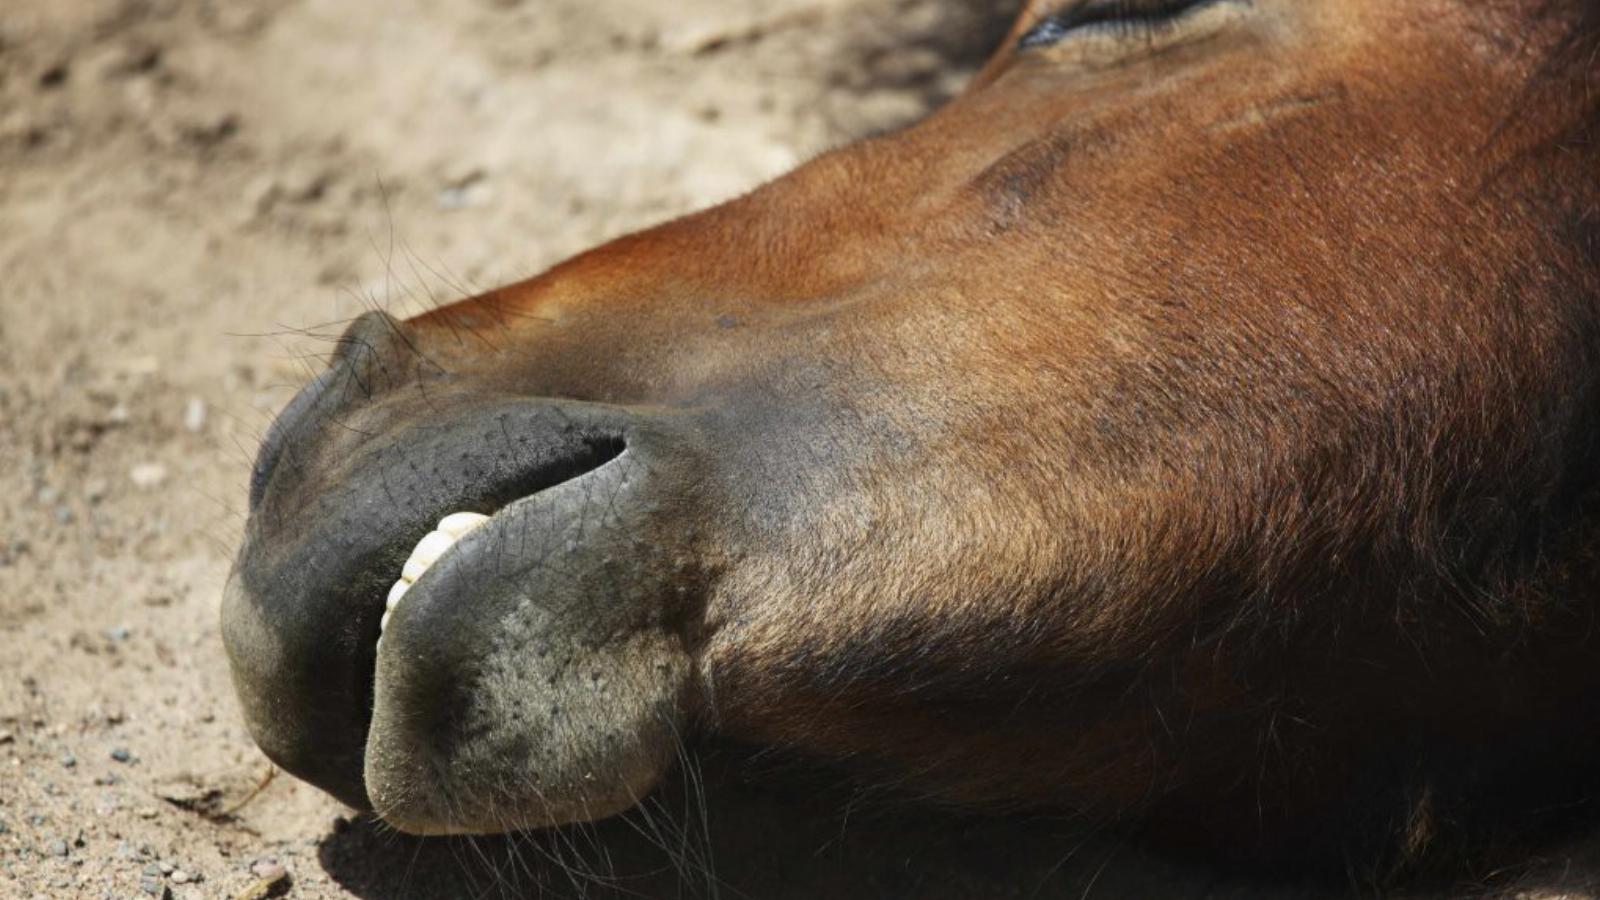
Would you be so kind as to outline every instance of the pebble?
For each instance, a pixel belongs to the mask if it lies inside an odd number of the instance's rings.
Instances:
[[[64,839],[57,839],[50,842],[47,848],[48,855],[59,857],[66,857],[69,852],[69,845]]]
[[[170,875],[170,880],[176,884],[187,884],[193,881],[197,882],[200,880],[197,875],[193,875],[182,869],[175,869]]]
[[[258,878],[265,880],[275,880],[285,875],[287,871],[283,865],[274,859],[262,859],[252,864],[250,872]]]
[[[142,874],[146,876],[152,876],[159,877],[166,874],[163,870],[160,862],[149,862],[142,869]]]
[[[109,483],[104,479],[97,478],[86,482],[84,486],[84,497],[90,504],[99,504],[105,497],[109,490]]]
[[[204,401],[196,397],[189,399],[185,407],[183,418],[184,427],[192,433],[200,433],[205,427],[207,411]]]
[[[268,874],[258,875],[257,879],[236,894],[233,900],[263,900],[267,898],[281,896],[288,891],[290,885],[288,871],[274,862],[269,868],[264,869]],[[252,867],[252,871],[263,864],[259,863]]]
[[[115,642],[122,642],[128,640],[131,635],[131,629],[125,625],[118,625],[105,629],[103,635],[109,640]]]
[[[110,751],[110,758],[119,763],[127,763],[131,762],[133,758],[131,752],[125,748],[121,747],[117,747]]]
[[[129,471],[129,477],[135,486],[142,489],[154,488],[164,483],[168,475],[167,469],[163,464],[152,462],[137,464]]]
[[[63,753],[59,760],[62,767],[67,768],[72,768],[76,766],[77,762],[76,758],[70,753]]]
[[[149,895],[157,897],[170,896],[170,890],[159,878],[151,876],[141,876],[139,883],[140,890]]]

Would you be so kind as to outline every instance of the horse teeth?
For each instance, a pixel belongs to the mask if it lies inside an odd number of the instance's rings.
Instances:
[[[446,516],[440,520],[437,530],[429,532],[416,545],[403,566],[400,579],[391,587],[385,601],[385,611],[380,622],[380,637],[394,611],[410,587],[462,537],[481,526],[489,520],[488,516],[471,512],[458,512]]]
[[[458,512],[446,516],[438,522],[437,530],[458,539],[488,521],[489,517],[478,513],[468,512]]]
[[[386,598],[385,607],[387,611],[391,611],[396,607],[403,596],[410,587],[410,582],[403,580],[397,580],[390,590]]]
[[[411,559],[420,560],[425,568],[430,566],[440,558],[456,541],[455,537],[440,531],[432,531],[427,534],[418,543],[412,552]]]

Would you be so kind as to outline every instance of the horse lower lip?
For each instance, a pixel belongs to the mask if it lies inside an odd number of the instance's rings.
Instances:
[[[657,453],[641,445],[586,473],[508,504],[434,563],[402,601],[373,659],[371,704],[365,740],[362,782],[380,816],[407,831],[434,832],[532,827],[582,820],[626,808],[664,762],[635,756],[637,728],[653,729],[677,696],[689,664],[659,605],[669,587],[664,559],[681,557],[673,531],[657,532],[659,517],[674,516],[658,505],[666,469],[648,465]],[[498,801],[480,789],[491,783],[521,784],[531,772],[552,792],[517,809],[515,821],[497,815]],[[630,672],[627,691],[606,687],[610,672],[620,667]],[[512,719],[496,719],[486,713],[506,701],[522,711]],[[573,731],[568,722],[596,722],[598,731]],[[648,747],[667,746],[651,730]],[[460,801],[440,806],[438,797],[454,795]]]

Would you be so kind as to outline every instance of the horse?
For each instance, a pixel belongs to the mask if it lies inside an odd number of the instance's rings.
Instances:
[[[329,367],[290,402],[265,437],[252,474],[247,529],[223,597],[222,634],[247,725],[262,751],[289,772],[409,833],[487,833],[594,821],[633,807],[669,772],[683,745],[712,735],[836,766],[922,802],[979,811],[1058,809],[1137,832],[1154,846],[1231,865],[1404,867],[1557,829],[1588,808],[1600,745],[1600,628],[1600,99],[1600,4],[1572,0],[1032,0],[965,92],[917,123],[827,152],[738,199],[596,247],[535,277],[402,320],[372,311],[348,326]]]

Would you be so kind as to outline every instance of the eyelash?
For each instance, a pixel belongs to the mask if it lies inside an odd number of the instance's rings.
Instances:
[[[1120,36],[1149,35],[1174,26],[1182,17],[1203,7],[1212,5],[1221,0],[1084,0],[1070,9],[1045,18],[1022,35],[1018,41],[1018,47],[1024,49],[1057,43],[1077,33],[1092,32],[1111,32]]]

